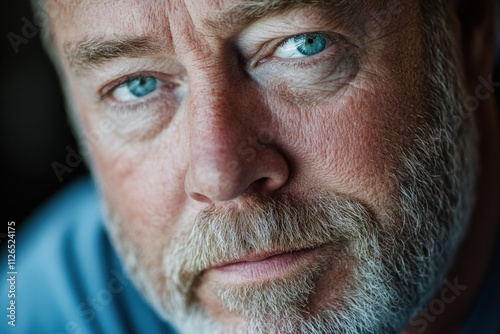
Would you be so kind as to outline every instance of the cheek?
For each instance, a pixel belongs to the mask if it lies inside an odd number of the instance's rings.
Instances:
[[[184,185],[185,168],[180,162],[184,161],[182,154],[184,147],[175,123],[170,126],[161,133],[148,140],[131,140],[118,134],[120,127],[116,126],[107,131],[96,131],[105,120],[110,121],[102,113],[96,112],[84,97],[74,93],[77,103],[80,107],[80,115],[84,138],[93,137],[91,148],[91,154],[93,169],[107,201],[112,210],[122,218],[124,226],[122,230],[132,240],[143,247],[153,247],[148,240],[155,240],[154,236],[162,235],[161,242],[164,247],[169,236],[173,236],[178,229],[179,223],[183,218],[187,201]]]
[[[407,115],[415,111],[410,101],[415,101],[415,97],[410,98],[404,94],[395,95],[389,91],[369,89],[367,87],[355,86],[353,82],[335,95],[311,108],[303,106],[294,108],[281,106],[280,108],[291,111],[294,115],[282,118],[286,135],[282,137],[284,146],[288,142],[290,158],[294,165],[296,182],[304,189],[319,188],[350,196],[365,203],[377,216],[395,207],[394,199],[397,192],[397,183],[394,177],[395,173],[400,167],[400,156],[412,134],[409,130],[413,118]]]
[[[325,161],[325,174],[322,178],[332,180],[332,187],[338,191],[349,195],[373,207],[385,207],[387,198],[395,189],[390,176],[395,167],[395,162],[388,150],[387,142],[388,134],[385,128],[380,123],[372,121],[364,115],[359,113],[359,108],[368,113],[377,113],[375,105],[369,105],[365,97],[367,103],[364,107],[348,104],[335,118],[335,126],[327,130],[329,134],[317,139],[323,141],[322,145],[328,149],[321,152],[320,161]],[[398,143],[392,142],[396,148]]]

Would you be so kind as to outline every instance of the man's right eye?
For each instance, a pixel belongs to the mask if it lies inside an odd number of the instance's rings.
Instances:
[[[159,80],[153,77],[137,77],[130,80],[118,86],[112,91],[111,95],[116,101],[121,102],[127,102],[139,99],[151,94],[157,90],[159,85]]]

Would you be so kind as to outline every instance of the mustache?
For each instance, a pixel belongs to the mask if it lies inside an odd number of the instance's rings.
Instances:
[[[327,244],[340,249],[346,248],[354,242],[358,243],[373,237],[375,223],[366,207],[359,202],[340,195],[321,193],[317,193],[313,199],[299,199],[286,194],[280,194],[265,197],[257,194],[243,198],[233,205],[213,206],[199,213],[189,234],[181,236],[174,243],[174,248],[166,252],[164,267],[166,276],[172,279],[169,283],[184,293],[189,293],[198,278],[202,275],[203,271],[226,262],[236,261],[251,254],[255,254],[315,248]]]

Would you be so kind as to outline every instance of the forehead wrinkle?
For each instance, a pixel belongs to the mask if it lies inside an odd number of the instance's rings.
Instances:
[[[168,56],[173,54],[171,32],[166,18],[167,12],[159,10],[160,1],[146,1],[142,4],[138,4],[138,0],[131,0],[140,10],[131,11],[114,4],[105,4],[94,0],[80,1],[87,4],[72,12],[78,16],[86,15],[98,19],[101,11],[113,12],[116,19],[113,23],[103,26],[99,25],[82,37],[78,35],[67,41],[62,41],[61,49],[62,53],[66,58],[70,66],[78,75],[85,70],[99,67],[116,58],[136,58],[152,56],[161,53]]]
[[[297,8],[309,6],[322,7],[331,11],[338,16],[347,16],[352,10],[356,1],[350,0],[247,0],[230,6],[226,9],[218,11],[214,18],[208,18],[203,20],[203,24],[211,30],[214,34],[218,34],[224,31],[233,30],[237,27],[239,28],[244,27],[258,20],[267,16],[280,14]]]

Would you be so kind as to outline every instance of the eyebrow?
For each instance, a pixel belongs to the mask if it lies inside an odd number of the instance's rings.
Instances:
[[[326,9],[337,16],[346,16],[354,8],[353,0],[247,0],[229,7],[229,8],[220,12],[215,19],[208,19],[204,20],[204,24],[211,28],[215,33],[226,30],[233,30],[235,26],[246,26],[262,18],[272,15],[276,15],[299,8],[313,7]]]
[[[173,46],[167,45],[166,41],[156,37],[146,36],[120,36],[102,37],[87,37],[82,40],[64,45],[64,52],[71,68],[78,74],[82,74],[87,70],[97,68],[116,58],[138,58],[162,52],[173,54]],[[308,6],[324,7],[341,16],[345,16],[353,6],[351,0],[246,0],[220,12],[214,19],[206,19],[202,22],[214,32],[232,30],[236,27],[244,27],[264,17],[277,14],[297,8]]]
[[[92,68],[98,67],[116,58],[137,58],[149,54],[153,54],[161,52],[165,47],[161,41],[155,38],[147,36],[136,36],[120,37],[116,36],[109,38],[101,37],[87,38],[75,43],[67,43],[64,47],[64,51],[71,67],[77,72],[83,71]]]

